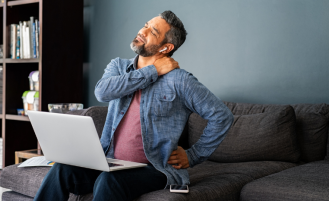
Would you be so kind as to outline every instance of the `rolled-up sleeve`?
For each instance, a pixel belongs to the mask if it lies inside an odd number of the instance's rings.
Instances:
[[[120,67],[119,58],[114,59],[108,64],[102,77],[97,83],[95,87],[95,91],[94,92],[96,97],[99,102],[108,102],[117,98],[121,98],[134,92],[139,89],[144,89],[150,84],[156,81],[158,77],[157,71],[154,65],[150,65],[137,70],[130,71],[129,73],[120,73],[119,69]]]

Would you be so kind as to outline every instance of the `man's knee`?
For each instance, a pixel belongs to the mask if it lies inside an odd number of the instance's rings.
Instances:
[[[56,174],[57,176],[65,174],[65,175],[70,174],[75,171],[75,170],[77,167],[69,165],[59,163],[55,163],[52,167],[50,171],[52,174]]]
[[[95,182],[94,186],[94,190],[95,189],[100,186],[108,187],[106,188],[112,188],[110,187],[115,186],[117,187],[121,186],[120,178],[118,177],[121,177],[117,174],[115,174],[119,172],[102,172],[98,177]]]

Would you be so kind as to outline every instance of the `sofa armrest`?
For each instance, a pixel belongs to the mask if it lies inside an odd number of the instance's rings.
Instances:
[[[65,114],[76,115],[88,116],[92,117],[93,120],[99,137],[101,137],[107,114],[108,110],[108,107],[104,106],[93,106],[86,109],[73,111],[69,111],[69,112]]]

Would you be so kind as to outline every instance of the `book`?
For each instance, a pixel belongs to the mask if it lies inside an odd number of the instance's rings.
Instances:
[[[30,18],[29,24],[29,28],[30,30],[29,34],[30,38],[29,36],[30,44],[30,58],[34,58],[33,55],[34,50],[33,47],[33,28],[32,30],[34,18],[32,15]]]
[[[22,38],[23,34],[23,26],[22,28],[23,23],[20,21],[19,20],[20,32],[20,58],[23,59],[24,58],[23,55],[23,36]]]
[[[35,32],[36,34],[35,29],[35,24],[36,23],[32,22],[32,40],[33,44],[32,42],[33,46],[33,58],[37,58],[36,51],[36,41]]]
[[[10,36],[9,51],[9,58],[12,58],[12,47],[13,43],[12,45],[13,40],[12,36],[13,38],[13,25],[10,25],[10,34],[9,32]]]
[[[23,46],[23,59],[25,59],[27,54],[27,50],[26,46],[27,48],[26,39],[26,21],[23,21],[22,30],[23,34],[22,38]]]
[[[16,59],[20,59],[20,25],[17,25],[17,36],[16,51]]]
[[[39,57],[39,32],[38,27],[39,29],[39,23],[37,19],[35,21],[35,25],[36,25],[35,29],[36,35],[35,33],[36,37],[36,53],[38,59]]]
[[[12,59],[15,59],[16,57],[16,45],[17,35],[16,37],[17,29],[17,24],[11,24],[10,27],[11,31],[10,32],[10,56],[8,56]]]
[[[28,24],[29,21],[24,21],[23,24],[23,34],[24,50],[24,59],[29,59],[30,57],[30,42],[29,37],[30,39],[30,34],[29,34],[30,32]]]

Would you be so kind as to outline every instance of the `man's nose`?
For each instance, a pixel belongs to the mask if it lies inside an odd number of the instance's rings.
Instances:
[[[140,29],[140,34],[144,37],[146,37],[148,34],[148,29],[142,29],[141,31]]]

